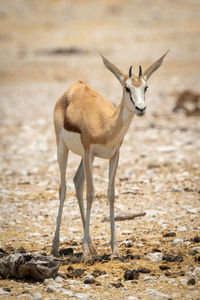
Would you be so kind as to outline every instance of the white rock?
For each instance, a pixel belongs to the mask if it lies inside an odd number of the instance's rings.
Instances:
[[[99,278],[109,278],[109,275],[107,274],[102,274],[104,275],[100,275]]]
[[[175,282],[177,280],[174,278],[170,278],[168,281],[169,284],[171,284]]]
[[[182,192],[184,190],[182,188],[176,187],[172,187],[171,191],[172,189],[172,192]]]
[[[60,276],[56,276],[55,281],[58,283],[63,282],[64,279]]]
[[[160,252],[153,252],[155,253],[149,252],[146,257],[147,257],[147,259],[151,260],[153,262],[159,262],[163,260],[163,254]]]
[[[157,149],[158,152],[166,153],[173,152],[175,149],[175,147],[171,146],[159,146]]]
[[[194,277],[200,278],[200,267],[196,267],[193,272],[193,274],[196,276]]]
[[[200,246],[196,246],[191,249],[194,251],[200,251]]]
[[[150,290],[149,294],[150,298],[150,299],[155,300],[161,300],[170,298],[170,296],[162,293],[158,291],[154,290]]]
[[[67,289],[62,288],[61,291],[62,294],[65,295],[69,296],[69,297],[73,296],[73,292],[71,291],[65,290]]]
[[[179,280],[179,284],[184,285],[186,285],[188,280],[186,278],[182,278]]]
[[[125,299],[127,300],[138,300],[138,298],[133,296],[129,296],[129,297]]]
[[[175,246],[183,243],[183,239],[176,238],[178,239],[173,240],[172,244]]]
[[[38,292],[36,293],[34,293],[32,297],[32,300],[41,300],[42,299],[42,295]]]
[[[156,278],[154,277],[149,275],[145,275],[142,279],[142,281],[146,281],[153,280]]]
[[[79,283],[77,280],[69,280],[68,283],[70,285],[75,285]]]
[[[0,289],[0,295],[7,294],[9,294],[9,292],[5,291],[1,288]]]
[[[183,232],[187,230],[186,226],[179,226],[177,229],[177,231]]]
[[[88,299],[88,295],[83,293],[78,293],[74,296],[77,298],[81,300],[87,300]]]

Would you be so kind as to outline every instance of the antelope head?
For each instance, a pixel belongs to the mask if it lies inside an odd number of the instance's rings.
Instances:
[[[164,58],[167,54],[169,50],[164,54],[164,55],[157,60],[149,67],[143,72],[142,68],[140,65],[138,75],[132,73],[132,65],[129,69],[129,71],[128,75],[124,75],[120,70],[111,63],[104,57],[102,56],[104,64],[116,77],[120,82],[123,87],[123,94],[124,102],[128,109],[132,111],[138,116],[142,116],[146,113],[145,95],[148,88],[147,82],[150,77],[162,64]]]

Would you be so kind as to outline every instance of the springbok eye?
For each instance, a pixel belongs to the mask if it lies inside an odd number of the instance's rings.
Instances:
[[[145,93],[147,91],[148,87],[149,86],[145,86],[144,91]]]
[[[125,87],[126,91],[126,92],[130,93],[130,89],[127,87]]]

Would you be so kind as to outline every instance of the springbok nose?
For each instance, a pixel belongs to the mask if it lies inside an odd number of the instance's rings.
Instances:
[[[140,113],[144,113],[146,109],[146,107],[142,108],[142,109],[136,106],[136,108],[135,106],[136,110],[140,112]]]

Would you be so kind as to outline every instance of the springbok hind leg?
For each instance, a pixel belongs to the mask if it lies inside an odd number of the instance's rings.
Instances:
[[[81,161],[77,171],[73,180],[76,192],[76,195],[78,202],[80,210],[83,227],[84,231],[85,229],[85,212],[83,198],[83,194],[85,178],[84,166],[83,159],[81,159]],[[89,236],[90,241],[89,243],[89,247],[91,254],[96,254],[96,251],[93,245],[90,237]]]
[[[61,139],[60,140],[58,146],[57,152],[57,156],[60,172],[61,182],[59,190],[59,196],[60,202],[59,207],[56,224],[56,228],[52,244],[51,254],[58,256],[59,241],[59,237],[60,227],[63,209],[63,207],[66,195],[66,170],[68,155],[69,150]]]
[[[119,150],[117,150],[113,157],[110,159],[109,164],[109,181],[108,190],[107,192],[110,210],[110,217],[111,237],[111,241],[112,255],[113,257],[118,256],[118,244],[115,229],[114,209],[115,193],[115,177],[118,164],[119,156]]]

